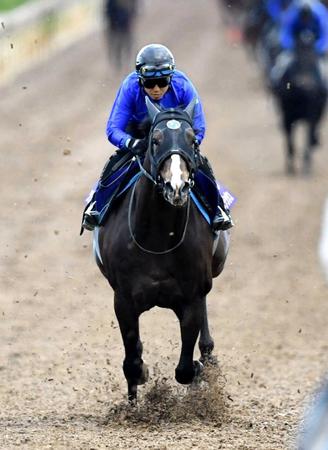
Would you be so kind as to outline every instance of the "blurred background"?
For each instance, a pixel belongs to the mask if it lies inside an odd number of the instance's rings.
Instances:
[[[288,170],[286,135],[281,125],[283,112],[277,91],[273,88],[267,64],[272,42],[268,37],[268,16],[261,16],[263,2],[204,0],[116,0],[105,2],[101,0],[0,0],[0,176],[2,189],[0,255],[0,424],[0,448],[115,448],[280,450],[299,446],[299,429],[312,394],[327,372],[327,252],[328,137],[325,110],[318,125],[320,142],[311,153],[311,171],[304,171],[304,153],[307,142],[306,129],[297,126],[294,171]],[[112,292],[93,261],[90,232],[79,236],[84,200],[114,148],[105,138],[106,121],[121,80],[134,69],[135,55],[142,46],[152,42],[164,43],[174,54],[178,68],[189,75],[203,100],[208,130],[201,151],[210,159],[218,179],[234,193],[238,200],[232,212],[235,223],[227,265],[208,296],[209,319],[224,382],[225,410],[211,417],[216,393],[206,400],[202,421],[190,414],[183,421],[170,412],[171,400],[185,394],[185,387],[175,385],[174,374],[180,343],[178,324],[172,312],[155,308],[140,318],[145,360],[151,368],[151,382],[139,390],[144,400],[144,421],[133,420],[114,407],[122,403],[126,389],[122,370],[123,348],[113,309]],[[174,394],[162,394],[160,406],[147,402],[147,393],[163,378]],[[157,407],[166,412],[165,420],[159,420]],[[194,411],[201,408],[195,395]]]

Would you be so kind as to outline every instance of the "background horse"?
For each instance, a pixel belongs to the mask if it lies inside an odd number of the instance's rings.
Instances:
[[[128,59],[133,47],[133,43],[134,25],[137,14],[139,0],[105,0],[104,9],[105,23],[106,39],[109,51],[109,55],[113,65],[119,69],[124,68],[124,63],[125,59]]]
[[[264,6],[263,0],[254,0],[249,6],[245,14],[242,27],[243,39],[247,49],[249,49],[252,55],[256,58],[259,56],[257,54],[258,50],[258,45],[263,35],[264,30],[269,18],[265,9]]]
[[[175,373],[176,380],[183,384],[190,384],[202,369],[202,363],[193,359],[194,348],[200,332],[199,346],[202,362],[210,361],[214,343],[209,332],[205,297],[212,287],[212,278],[218,276],[223,269],[229,246],[229,235],[228,231],[220,232],[216,240],[216,249],[213,255],[213,234],[208,224],[200,214],[190,196],[190,190],[196,165],[192,119],[194,104],[190,104],[185,110],[159,111],[147,98],[147,104],[152,123],[149,138],[149,147],[142,167],[142,175],[117,208],[111,213],[106,224],[99,229],[99,252],[96,258],[98,266],[114,290],[114,305],[122,336],[125,349],[123,369],[128,385],[128,397],[131,401],[137,399],[137,386],[147,380],[148,370],[142,359],[142,345],[139,335],[139,315],[155,306],[173,309],[179,320],[181,332],[181,354]]]
[[[278,105],[282,120],[282,126],[286,139],[287,161],[287,173],[295,173],[295,145],[293,137],[294,126],[298,121],[303,121],[307,128],[307,133],[305,141],[303,157],[303,170],[305,174],[310,173],[312,164],[312,155],[314,147],[319,145],[318,128],[325,109],[327,98],[327,92],[326,81],[320,67],[320,63],[319,58],[314,49],[313,42],[313,36],[306,34],[299,37],[295,52],[288,67],[277,86],[273,91],[277,100]]]

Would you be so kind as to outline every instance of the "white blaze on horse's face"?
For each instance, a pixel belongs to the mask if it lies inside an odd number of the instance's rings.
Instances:
[[[189,173],[186,162],[181,156],[177,154],[173,154],[165,161],[162,168],[160,172],[162,178],[164,182],[163,194],[165,199],[174,206],[183,206],[186,202],[188,198],[189,190]]]

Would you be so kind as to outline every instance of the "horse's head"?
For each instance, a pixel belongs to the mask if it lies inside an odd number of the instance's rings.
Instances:
[[[146,96],[146,102],[149,114],[152,121],[149,137],[149,146],[147,154],[150,162],[150,172],[153,179],[162,192],[165,199],[174,206],[183,206],[187,201],[193,181],[194,174],[197,164],[197,152],[195,146],[195,135],[192,126],[192,120],[195,101],[192,101],[185,110],[177,109],[159,110]]]

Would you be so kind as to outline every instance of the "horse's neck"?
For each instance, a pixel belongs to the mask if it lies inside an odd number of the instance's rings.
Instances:
[[[313,49],[309,48],[304,48],[306,49],[300,49],[296,52],[295,57],[295,62],[298,68],[305,71],[307,70],[311,70],[316,66],[318,58]]]
[[[181,214],[183,209],[184,208],[176,208],[171,205],[165,200],[155,184],[151,182],[147,177],[141,177],[135,190],[134,208],[134,216],[138,219],[138,223],[143,222],[146,220],[154,224],[160,222],[161,224],[163,218],[167,218],[168,223],[171,219],[176,221]]]
[[[139,181],[136,187],[132,204],[131,212],[133,228],[144,243],[152,241],[162,244],[165,247],[166,242],[170,243],[182,234],[185,224],[187,215],[187,211],[186,207],[180,208],[174,207],[167,202],[154,184],[147,177],[142,177]]]

